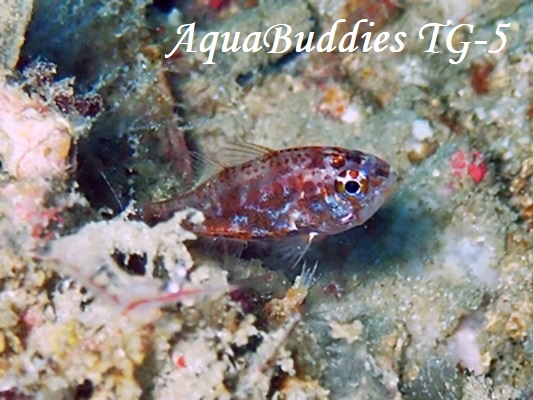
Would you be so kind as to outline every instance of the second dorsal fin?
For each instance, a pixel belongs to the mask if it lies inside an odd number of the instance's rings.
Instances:
[[[274,151],[266,147],[250,143],[243,140],[239,140],[228,144],[221,148],[221,156],[222,162],[197,151],[191,151],[190,155],[192,162],[192,168],[194,179],[188,187],[182,188],[186,191],[190,191],[213,176],[219,173],[226,168],[247,162],[252,159],[259,158]]]

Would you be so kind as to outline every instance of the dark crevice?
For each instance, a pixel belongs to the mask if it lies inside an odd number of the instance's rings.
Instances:
[[[86,400],[91,398],[93,394],[94,390],[94,387],[92,381],[88,379],[85,379],[82,383],[77,386],[75,391],[74,398],[74,399],[79,400]]]
[[[111,255],[111,256],[122,270],[132,275],[137,275],[141,276],[146,274],[146,266],[147,258],[146,254],[138,255],[140,254],[126,254],[117,250]]]

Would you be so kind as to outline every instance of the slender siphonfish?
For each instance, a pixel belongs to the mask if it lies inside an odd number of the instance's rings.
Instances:
[[[396,182],[396,175],[388,163],[376,156],[356,150],[334,147],[311,146],[274,150],[251,144],[239,145],[239,151],[244,152],[251,159],[234,166],[219,166],[218,171],[188,192],[166,200],[142,205],[138,211],[142,219],[150,225],[169,219],[178,210],[193,208],[202,212],[205,218],[201,223],[185,227],[201,237],[215,237],[247,241],[252,240],[277,239],[288,237],[301,237],[310,241],[315,236],[330,235],[339,233],[364,223],[376,212],[392,193]]]

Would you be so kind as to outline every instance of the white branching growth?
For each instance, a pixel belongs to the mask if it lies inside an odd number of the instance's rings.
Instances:
[[[195,235],[183,229],[179,224],[185,219],[200,221],[202,217],[200,213],[184,211],[178,213],[170,220],[152,227],[137,221],[128,221],[121,217],[108,221],[89,223],[77,233],[52,241],[44,253],[43,258],[47,259],[58,272],[71,276],[94,292],[96,296],[105,298],[124,312],[137,311],[142,308],[144,313],[147,307],[153,311],[162,305],[173,302],[182,301],[205,294],[213,295],[227,290],[230,286],[225,283],[199,285],[188,280],[188,274],[193,265],[192,259],[183,242],[195,239]],[[119,265],[114,255],[119,253],[126,259],[134,255],[143,257],[145,273],[141,276],[132,275]],[[155,268],[164,268],[167,279],[163,280],[154,277]]]

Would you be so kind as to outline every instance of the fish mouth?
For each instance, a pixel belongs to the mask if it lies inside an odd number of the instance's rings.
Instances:
[[[397,175],[395,171],[391,168],[389,173],[389,177],[387,179],[384,183],[385,186],[384,186],[382,190],[382,194],[385,200],[389,198],[395,190],[397,185]]]
[[[388,179],[386,179],[375,193],[373,198],[374,204],[373,208],[375,213],[390,197],[395,190],[397,185],[397,175],[395,171],[391,168]]]
[[[395,190],[397,182],[397,176],[396,172],[391,169],[389,175],[383,182],[379,187],[373,194],[367,205],[360,210],[357,215],[358,219],[357,225],[363,224],[374,215],[389,198]]]

